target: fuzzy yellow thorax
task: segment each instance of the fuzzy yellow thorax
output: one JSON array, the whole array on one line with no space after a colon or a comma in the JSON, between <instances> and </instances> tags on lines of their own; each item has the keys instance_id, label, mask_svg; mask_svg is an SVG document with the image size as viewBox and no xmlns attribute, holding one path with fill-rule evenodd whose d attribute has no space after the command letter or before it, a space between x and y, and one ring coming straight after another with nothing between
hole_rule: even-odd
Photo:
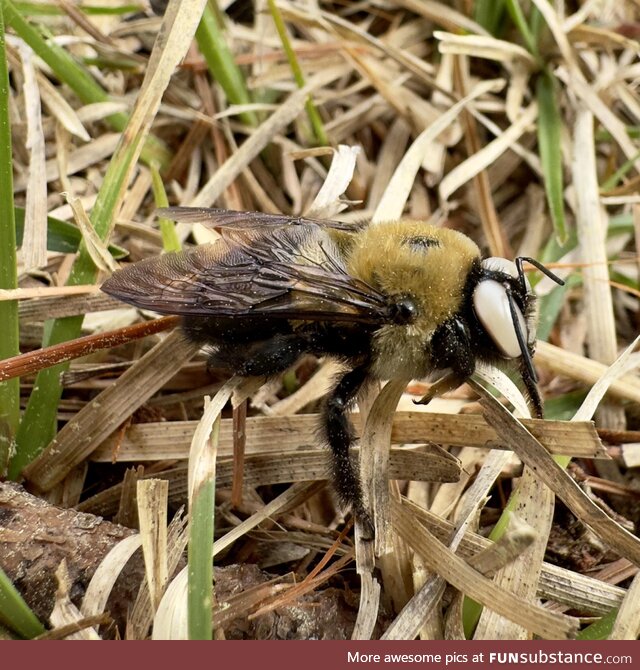
<instances>
[{"instance_id":1,"label":"fuzzy yellow thorax","mask_svg":"<svg viewBox=\"0 0 640 670\"><path fill-rule=\"evenodd\" d=\"M416 321L407 325L390 325L382 327L375 338L374 347L379 358L378 373L382 378L401 370L415 376L423 376L428 367L426 356L429 341L436 328L460 310L466 281L474 261L480 257L480 251L473 241L459 232L411 220L374 224L355 235L347 260L349 273L363 280L389 297L411 297L418 310Z\"/></svg>"}]
</instances>

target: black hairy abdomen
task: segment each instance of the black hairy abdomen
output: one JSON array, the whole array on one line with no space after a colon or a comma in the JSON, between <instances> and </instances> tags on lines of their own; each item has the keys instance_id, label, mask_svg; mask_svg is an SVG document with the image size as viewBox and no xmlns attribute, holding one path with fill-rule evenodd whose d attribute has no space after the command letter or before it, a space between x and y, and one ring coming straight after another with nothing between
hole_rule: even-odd
<instances>
[{"instance_id":1,"label":"black hairy abdomen","mask_svg":"<svg viewBox=\"0 0 640 670\"><path fill-rule=\"evenodd\" d=\"M372 331L360 325L316 322L293 322L287 319L275 319L271 317L212 317L188 316L183 319L183 330L188 338L200 344L211 346L210 366L244 376L269 376L282 372L292 365L305 353L322 356L328 355L343 361L357 363L370 352Z\"/></svg>"}]
</instances>

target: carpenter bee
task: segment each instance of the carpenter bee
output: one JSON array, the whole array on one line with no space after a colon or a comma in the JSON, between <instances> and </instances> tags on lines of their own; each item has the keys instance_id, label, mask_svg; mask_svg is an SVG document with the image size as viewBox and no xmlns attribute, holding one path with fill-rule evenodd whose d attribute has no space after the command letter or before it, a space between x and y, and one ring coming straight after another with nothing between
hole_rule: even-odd
<instances>
[{"instance_id":1,"label":"carpenter bee","mask_svg":"<svg viewBox=\"0 0 640 670\"><path fill-rule=\"evenodd\" d=\"M337 222L213 209L168 208L161 214L182 222L202 222L219 231L222 237L215 243L138 262L114 274L102 287L103 291L134 306L181 316L185 336L212 349L211 364L242 376L274 375L287 369L304 353L336 358L347 367L323 405L321 435L332 451L333 482L341 501L361 520L367 520L359 477L348 453L356 438L347 414L362 386L368 379L423 378L440 371L443 375L423 401L460 385L474 372L476 362L509 363L518 369L534 414L542 417L542 405L532 361L536 332L535 297L523 272L523 262L529 262L556 282L564 283L535 260L521 257L512 262L502 258L483 258L477 245L462 233L411 219L367 225L349 226Z\"/></svg>"}]
</instances>

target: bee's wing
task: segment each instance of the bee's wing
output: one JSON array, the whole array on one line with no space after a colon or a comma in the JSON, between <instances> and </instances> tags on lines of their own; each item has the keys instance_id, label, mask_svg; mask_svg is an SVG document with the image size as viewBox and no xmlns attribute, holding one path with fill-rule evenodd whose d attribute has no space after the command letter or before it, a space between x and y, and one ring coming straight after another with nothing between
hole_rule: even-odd
<instances>
[{"instance_id":1,"label":"bee's wing","mask_svg":"<svg viewBox=\"0 0 640 670\"><path fill-rule=\"evenodd\" d=\"M363 226L359 224L350 224L329 220L318 220L301 217L294 217L256 212L247 212L210 208L186 207L170 207L159 209L155 212L160 216L182 223L200 223L216 229L221 228L247 229L260 228L270 228L294 226L316 225L322 227L350 231L355 231Z\"/></svg>"},{"instance_id":2,"label":"bee's wing","mask_svg":"<svg viewBox=\"0 0 640 670\"><path fill-rule=\"evenodd\" d=\"M105 292L123 301L139 307L176 315L227 316L237 317L262 315L307 320L337 320L378 324L389 319L388 302L381 293L348 273L336 245L325 231L314 225L297 225L265 231L257 229L232 229L220 240L215 243L138 262L115 274L101 286Z\"/></svg>"}]
</instances>

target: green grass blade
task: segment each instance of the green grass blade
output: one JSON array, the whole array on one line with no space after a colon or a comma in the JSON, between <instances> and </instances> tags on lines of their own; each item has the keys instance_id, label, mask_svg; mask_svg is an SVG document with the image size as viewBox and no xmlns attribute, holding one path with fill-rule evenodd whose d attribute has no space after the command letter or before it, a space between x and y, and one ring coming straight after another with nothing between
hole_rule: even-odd
<instances>
[{"instance_id":1,"label":"green grass blade","mask_svg":"<svg viewBox=\"0 0 640 670\"><path fill-rule=\"evenodd\" d=\"M67 362L39 372L16 436L16 452L10 464L9 474L11 478L17 478L24 467L43 451L55 434L57 409L62 393L60 376L70 366ZM120 145L109 165L90 218L97 234L103 241L109 235L114 213L120 199L121 190L125 187L131 163L138 154L136 148L142 140L135 137L131 144ZM46 324L43 346L57 344L80 337L83 316L61 318ZM95 283L97 270L85 246L82 242L67 282L68 286Z\"/></svg>"},{"instance_id":2,"label":"green grass blade","mask_svg":"<svg viewBox=\"0 0 640 670\"><path fill-rule=\"evenodd\" d=\"M39 372L16 435L16 452L10 463L9 476L14 479L18 478L23 468L42 452L55 435L57 410L62 393L61 374L68 369L69 361ZM134 144L125 148L123 152L116 152L108 168L90 218L99 237L104 240L108 237L114 212L119 199L120 191L126 182L130 163L136 156ZM43 339L43 346L57 344L74 339L80 336L83 317L73 316L45 323L45 335ZM68 286L94 283L97 276L97 270L84 244L80 243L78 254L67 281Z\"/></svg>"},{"instance_id":3,"label":"green grass blade","mask_svg":"<svg viewBox=\"0 0 640 670\"><path fill-rule=\"evenodd\" d=\"M612 631L618 612L618 608L614 608L605 615L579 632L576 638L578 640L607 640Z\"/></svg>"},{"instance_id":4,"label":"green grass blade","mask_svg":"<svg viewBox=\"0 0 640 670\"><path fill-rule=\"evenodd\" d=\"M13 289L17 287L16 243L15 234L13 192L12 148L9 109L9 79L5 51L3 7L0 1L0 289ZM0 478L6 474L10 455L20 419L20 388L18 378L0 383ZM19 336L18 305L17 301L0 301L0 359L8 358L19 354Z\"/></svg>"},{"instance_id":5,"label":"green grass blade","mask_svg":"<svg viewBox=\"0 0 640 670\"><path fill-rule=\"evenodd\" d=\"M492 35L497 36L503 23L505 11L505 0L477 0L474 4L474 20L483 27Z\"/></svg>"},{"instance_id":6,"label":"green grass blade","mask_svg":"<svg viewBox=\"0 0 640 670\"><path fill-rule=\"evenodd\" d=\"M611 133L607 129L603 128L598 128L595 134L596 142L610 142L614 139ZM625 129L627 134L629 138L634 139L640 139L640 126L634 126L626 125Z\"/></svg>"},{"instance_id":7,"label":"green grass blade","mask_svg":"<svg viewBox=\"0 0 640 670\"><path fill-rule=\"evenodd\" d=\"M142 11L144 8L144 3L140 2L133 2L127 5L107 6L106 1L104 6L83 6L79 8L83 12L88 15L124 15ZM18 2L14 2L14 6L25 16L59 16L63 15L63 11L58 5L53 3L31 2Z\"/></svg>"},{"instance_id":8,"label":"green grass blade","mask_svg":"<svg viewBox=\"0 0 640 670\"><path fill-rule=\"evenodd\" d=\"M534 35L529 26L520 4L519 0L506 0L506 7L513 22L520 32L524 41L526 47L533 56L538 58L539 54L536 41Z\"/></svg>"},{"instance_id":9,"label":"green grass blade","mask_svg":"<svg viewBox=\"0 0 640 670\"><path fill-rule=\"evenodd\" d=\"M305 87L305 79L287 32L285 24L281 14L274 0L268 0L268 6L281 41L296 83L299 88ZM308 117L313 130L315 143L322 146L325 146L330 144L320 115L310 96L305 105Z\"/></svg>"},{"instance_id":10,"label":"green grass blade","mask_svg":"<svg viewBox=\"0 0 640 670\"><path fill-rule=\"evenodd\" d=\"M63 253L76 253L82 239L82 235L78 227L66 221L47 216L47 250ZM21 207L14 207L15 217L16 241L18 248L22 243L24 228L25 209ZM109 244L108 248L113 257L118 260L126 257L130 253L125 249L117 245Z\"/></svg>"},{"instance_id":11,"label":"green grass blade","mask_svg":"<svg viewBox=\"0 0 640 670\"><path fill-rule=\"evenodd\" d=\"M611 175L601 186L601 190L606 192L607 191L613 189L618 186L627 173L633 169L637 160L640 158L640 151L631 158L624 162L622 166Z\"/></svg>"},{"instance_id":12,"label":"green grass blade","mask_svg":"<svg viewBox=\"0 0 640 670\"><path fill-rule=\"evenodd\" d=\"M175 224L169 219L161 217L158 220L163 243L164 252L181 251L181 244L177 234ZM154 200L157 208L164 208L170 206L159 171L156 165L152 164L150 167L152 179L152 189L154 196Z\"/></svg>"},{"instance_id":13,"label":"green grass blade","mask_svg":"<svg viewBox=\"0 0 640 670\"><path fill-rule=\"evenodd\" d=\"M588 391L581 389L548 398L545 403L545 418L549 420L568 421L574 416L576 412L582 404L586 397Z\"/></svg>"},{"instance_id":14,"label":"green grass blade","mask_svg":"<svg viewBox=\"0 0 640 670\"><path fill-rule=\"evenodd\" d=\"M57 77L71 88L84 104L103 102L110 100L108 93L98 84L85 67L74 59L71 55L53 41L48 39L36 28L25 19L10 0L2 0L5 8L5 20L15 31L53 71ZM141 158L145 162L155 161L163 167L168 165L171 156L164 143L152 136L148 136ZM116 131L123 131L127 123L128 117L125 113L117 113L107 117L107 121Z\"/></svg>"},{"instance_id":15,"label":"green grass blade","mask_svg":"<svg viewBox=\"0 0 640 670\"><path fill-rule=\"evenodd\" d=\"M90 217L95 232L103 241L108 238L135 162L139 157L160 102L160 90L165 90L169 82L170 73L184 56L189 41L184 39L184 30L195 31L195 24L200 18L192 11L196 3L173 4L175 12L168 16L175 26L180 19L183 30L179 33L170 28L165 32L160 32L150 59L152 67L144 81L130 120L109 164ZM35 458L51 441L56 427L57 409L62 392L60 375L68 366L68 362L39 372L16 437L16 453L10 464L10 476L17 477L25 466ZM83 316L60 319L45 325L44 346L60 343L79 337ZM95 283L97 271L83 241L67 281L69 286ZM161 58L161 54L169 54L169 58Z\"/></svg>"},{"instance_id":16,"label":"green grass blade","mask_svg":"<svg viewBox=\"0 0 640 670\"><path fill-rule=\"evenodd\" d=\"M529 23L531 32L532 32L536 49L542 38L543 31L547 30L545 21L538 7L532 4L530 14Z\"/></svg>"},{"instance_id":17,"label":"green grass blade","mask_svg":"<svg viewBox=\"0 0 640 670\"><path fill-rule=\"evenodd\" d=\"M16 437L16 450L9 467L9 478L18 479L22 469L36 457L53 438L56 432L56 423L57 409L62 393L61 374L68 369L68 362L41 371L37 374L35 385L27 403ZM64 342L80 336L82 317L69 317L51 322L46 322L43 346Z\"/></svg>"},{"instance_id":18,"label":"green grass blade","mask_svg":"<svg viewBox=\"0 0 640 670\"><path fill-rule=\"evenodd\" d=\"M581 284L581 278L577 276L573 275L566 279L564 286L557 286L548 294L539 299L539 317L537 329L537 338L542 341L547 341L555 323L565 302L568 293Z\"/></svg>"},{"instance_id":19,"label":"green grass blade","mask_svg":"<svg viewBox=\"0 0 640 670\"><path fill-rule=\"evenodd\" d=\"M199 27L196 32L196 38L199 48L207 63L210 74L221 86L230 102L237 105L244 105L252 102L242 72L238 66L226 42L224 34L217 17L209 4L205 8ZM257 117L253 112L247 111L239 115L242 121L249 126L255 126L259 123Z\"/></svg>"},{"instance_id":20,"label":"green grass blade","mask_svg":"<svg viewBox=\"0 0 640 670\"><path fill-rule=\"evenodd\" d=\"M567 233L564 213L563 192L563 175L561 149L561 135L562 121L557 103L555 78L547 71L541 73L537 81L537 98L539 107L538 130L538 141L547 198L556 237L559 243L563 245L567 239Z\"/></svg>"},{"instance_id":21,"label":"green grass blade","mask_svg":"<svg viewBox=\"0 0 640 670\"><path fill-rule=\"evenodd\" d=\"M23 638L30 639L44 633L45 629L44 627L22 598L4 571L0 567L0 622Z\"/></svg>"},{"instance_id":22,"label":"green grass blade","mask_svg":"<svg viewBox=\"0 0 640 670\"><path fill-rule=\"evenodd\" d=\"M212 639L213 562L212 558L214 530L215 478L215 455L219 438L220 422L219 413L213 425L209 440L211 447L205 449L200 463L195 465L196 477L190 510L189 542L188 549L188 621L189 639L208 640Z\"/></svg>"}]
</instances>

